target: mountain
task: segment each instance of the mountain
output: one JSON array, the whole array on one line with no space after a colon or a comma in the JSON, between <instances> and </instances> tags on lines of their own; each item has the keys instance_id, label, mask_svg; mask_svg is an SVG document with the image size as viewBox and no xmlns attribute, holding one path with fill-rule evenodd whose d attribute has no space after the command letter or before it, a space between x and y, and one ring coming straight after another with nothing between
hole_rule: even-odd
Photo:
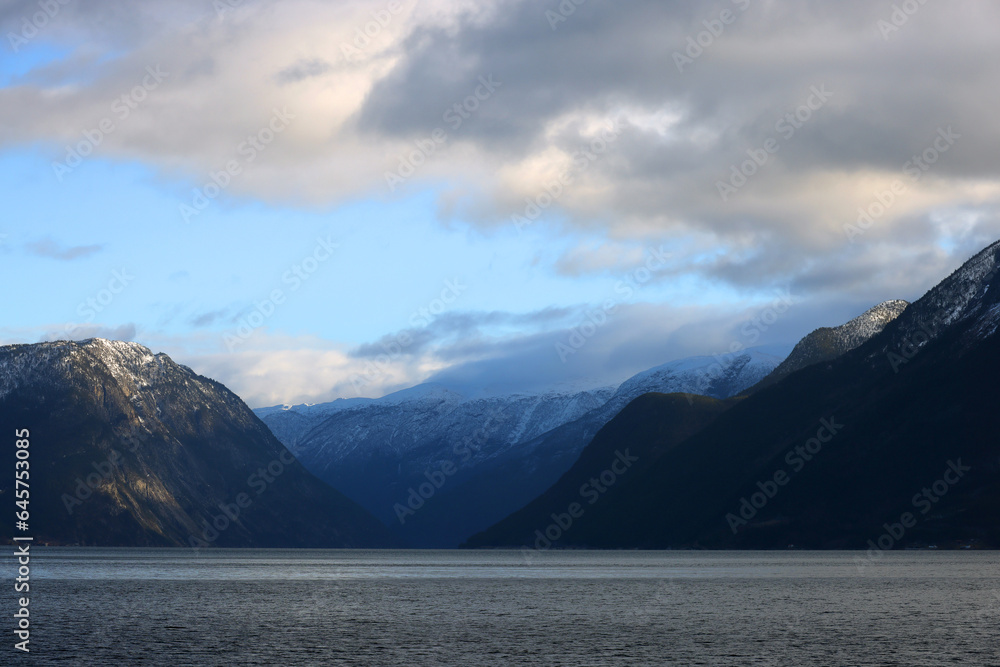
<instances>
[{"instance_id":1,"label":"mountain","mask_svg":"<svg viewBox=\"0 0 1000 667\"><path fill-rule=\"evenodd\" d=\"M508 452L519 451L519 444L605 403L612 393L612 388L498 396L460 393L436 384L425 384L375 400L367 399L351 404L341 401L322 405L294 407L284 410L263 409L257 413L284 441L309 470L368 509L414 546L455 546L468 534L456 515L471 508L448 508L448 516L431 522L428 507L439 503L449 487L459 484L475 470L488 470Z\"/></svg>"},{"instance_id":2,"label":"mountain","mask_svg":"<svg viewBox=\"0 0 1000 667\"><path fill-rule=\"evenodd\" d=\"M794 348L785 360L769 375L748 391L752 393L777 382L794 372L808 366L836 358L866 342L884 329L887 324L897 318L908 306L908 302L900 300L891 300L878 304L861 315L840 326L819 328L804 337Z\"/></svg>"},{"instance_id":3,"label":"mountain","mask_svg":"<svg viewBox=\"0 0 1000 667\"><path fill-rule=\"evenodd\" d=\"M566 514L573 504L598 498L608 489L647 468L659 457L712 422L738 398L724 401L693 394L645 393L627 404L625 408L600 430L565 474L542 494L520 509L491 527L469 539L465 546L475 547L495 545L506 546L528 545L538 542L540 548L547 548L553 539L544 533L557 515Z\"/></svg>"},{"instance_id":4,"label":"mountain","mask_svg":"<svg viewBox=\"0 0 1000 667\"><path fill-rule=\"evenodd\" d=\"M775 371L788 356L787 348L782 346L752 348L725 355L691 357L667 363L637 374L622 383L609 403L614 406L614 413L618 412L632 399L649 392L686 392L719 398L723 398L739 394Z\"/></svg>"},{"instance_id":5,"label":"mountain","mask_svg":"<svg viewBox=\"0 0 1000 667\"><path fill-rule=\"evenodd\" d=\"M1000 290L998 285L999 243L988 247L906 309L867 342L835 359L805 367L737 402L688 438L648 434L656 418L631 405L601 431L604 450L641 445L656 457L642 469L627 472L590 503L580 488L574 499L583 511L566 528L567 496L556 496L548 507L536 508L529 522L513 522L471 541L476 546L663 548L784 548L788 547L869 549L859 567L876 563L884 550L906 546L1000 546L1000 447L995 436L1000 400L994 385L1000 374ZM554 536L547 544L535 531ZM649 443L663 438L658 451Z\"/></svg>"},{"instance_id":6,"label":"mountain","mask_svg":"<svg viewBox=\"0 0 1000 667\"><path fill-rule=\"evenodd\" d=\"M710 396L723 398L756 391L803 367L833 358L859 345L880 331L907 306L904 301L889 301L874 307L843 325L818 329L802 339L784 361L774 365L780 359L761 355L760 350L750 350L734 359L723 373L721 362L715 365L711 373L701 373L710 358L700 357L671 363L640 374L623 384L616 397L619 404L609 401L609 408L586 428L573 433L571 424L562 428L570 439L580 440L596 433L575 464L552 486L526 506L468 541L469 546L523 543L536 527L550 522L549 508L567 506L579 498L578 488L590 488L590 480L600 478L623 445L636 460L629 467L630 478L651 465L659 457L709 424L738 400L715 401ZM670 384L664 377L692 372L687 382ZM701 397L690 393L652 394L658 390L707 393Z\"/></svg>"},{"instance_id":7,"label":"mountain","mask_svg":"<svg viewBox=\"0 0 1000 667\"><path fill-rule=\"evenodd\" d=\"M7 434L5 449L12 466L17 451L28 450L30 533L38 542L110 546L367 547L392 545L395 541L373 516L308 473L238 397L221 385L135 343L93 340L0 346L0 432ZM0 477L0 497L6 505L14 505L14 474ZM28 446L16 446L15 431L28 430Z\"/></svg>"},{"instance_id":8,"label":"mountain","mask_svg":"<svg viewBox=\"0 0 1000 667\"><path fill-rule=\"evenodd\" d=\"M335 449L329 453L336 459L358 446L358 437L371 437L373 447L390 451L410 451L419 448L422 440L439 438L444 433L466 434L484 428L491 438L495 433L508 445L533 437L606 402L613 392L612 387L583 390L555 390L539 393L492 394L485 392L458 391L436 383L426 383L390 394L380 399L358 398L337 400L330 403L262 408L254 411L289 448L295 451L309 449L302 446L316 426L333 417L340 425L349 425L353 434L344 434L343 439L331 442ZM411 429L410 423L418 419L423 421L420 431L399 432L399 428ZM356 434L369 428L383 429L373 436ZM495 418L484 425L480 418L486 412ZM395 431L390 441L381 437ZM378 415L371 419L367 415Z\"/></svg>"},{"instance_id":9,"label":"mountain","mask_svg":"<svg viewBox=\"0 0 1000 667\"><path fill-rule=\"evenodd\" d=\"M781 349L756 348L721 357L696 357L667 363L634 376L615 389L553 391L540 394L470 395L432 384L418 386L380 399L348 399L320 405L258 409L257 414L313 473L367 508L415 547L452 547L530 501L554 483L574 462L595 433L631 400L650 391L704 393L722 398L741 392L767 376L784 359Z\"/></svg>"}]
</instances>

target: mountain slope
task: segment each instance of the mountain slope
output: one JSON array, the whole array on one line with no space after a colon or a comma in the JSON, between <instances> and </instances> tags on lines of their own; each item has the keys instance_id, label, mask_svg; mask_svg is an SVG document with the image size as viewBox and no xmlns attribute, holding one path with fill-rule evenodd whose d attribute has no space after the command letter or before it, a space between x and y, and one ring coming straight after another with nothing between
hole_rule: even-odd
<instances>
[{"instance_id":1,"label":"mountain slope","mask_svg":"<svg viewBox=\"0 0 1000 667\"><path fill-rule=\"evenodd\" d=\"M430 527L424 503L418 520L406 520L414 514L400 510L419 503L419 499L408 503L412 491L428 482L428 476L438 479L443 468L451 471L434 490L436 504L450 487L454 487L476 470L492 470L496 461L519 450L520 443L605 403L613 391L609 388L578 392L468 397L438 385L422 385L378 399L342 408L335 403L311 407L311 412L325 411L325 417L303 434L284 434L291 449L312 472L364 506L415 546L456 546L466 535L464 526L454 513L468 512L472 507L450 508L447 515ZM269 425L283 419L294 410L265 412L263 419ZM306 421L314 416L306 412Z\"/></svg>"},{"instance_id":2,"label":"mountain slope","mask_svg":"<svg viewBox=\"0 0 1000 667\"><path fill-rule=\"evenodd\" d=\"M468 540L465 546L539 544L539 548L551 540L546 533L556 514L564 514L573 503L579 503L582 508L599 500L605 488L609 489L627 477L634 477L679 443L701 430L715 419L737 399L725 401L691 394L645 393L631 402L596 434L570 469L551 487L523 508Z\"/></svg>"},{"instance_id":3,"label":"mountain slope","mask_svg":"<svg viewBox=\"0 0 1000 667\"><path fill-rule=\"evenodd\" d=\"M770 373L784 357L760 348L722 357L696 357L668 363L633 376L615 390L503 396L465 396L438 385L423 385L376 400L355 399L286 410L271 408L257 411L310 470L373 512L412 545L430 547L454 546L530 501L548 488L574 463L593 435L631 400L649 391L705 393L722 398L742 391ZM431 493L420 494L419 489L446 469L451 471Z\"/></svg>"},{"instance_id":4,"label":"mountain slope","mask_svg":"<svg viewBox=\"0 0 1000 667\"><path fill-rule=\"evenodd\" d=\"M439 384L427 383L396 392L379 399L358 398L338 400L322 404L260 408L254 411L292 451L307 450L299 445L314 436L313 429L329 420L351 431L351 435L325 443L329 457L335 459L359 447L359 438L366 439L368 426L396 433L390 446L384 432L368 443L371 447L401 452L419 448L423 440L464 434L483 427L487 438L498 437L506 446L534 437L601 405L612 395L613 388L609 387L578 391L555 391L506 395L464 394ZM399 428L419 420L425 422L419 432L399 433ZM490 413L494 419L484 426L480 418L484 412ZM427 413L437 416L428 421Z\"/></svg>"},{"instance_id":5,"label":"mountain slope","mask_svg":"<svg viewBox=\"0 0 1000 667\"><path fill-rule=\"evenodd\" d=\"M649 393L686 394L685 403L690 404L696 394L716 399L725 399L742 392L772 371L784 357L780 349L752 348L736 354L711 357L704 356L681 359L642 372L625 381L605 404L511 451L491 468L473 476L467 482L446 488L441 501L449 508L452 519L457 521L464 515L474 514L475 521L464 521L466 538L485 529L530 502L551 487L582 455L599 430L635 399ZM417 519L444 522L448 517L435 514L435 506L429 505Z\"/></svg>"},{"instance_id":6,"label":"mountain slope","mask_svg":"<svg viewBox=\"0 0 1000 667\"><path fill-rule=\"evenodd\" d=\"M867 343L826 364L811 365L738 402L701 431L666 451L649 467L615 486L558 538L558 546L783 548L790 544L810 548L877 548L927 544L1000 546L1000 449L995 434L1000 399L994 387L1000 372L1000 294L997 277L1000 243L990 246L908 308ZM516 542L502 541L515 547L527 543L527 526ZM603 434L607 438L627 438L628 430Z\"/></svg>"},{"instance_id":7,"label":"mountain slope","mask_svg":"<svg viewBox=\"0 0 1000 667\"><path fill-rule=\"evenodd\" d=\"M811 365L836 358L868 341L883 330L887 324L897 318L909 304L901 300L893 300L878 304L861 315L838 327L824 327L817 329L806 336L797 344L787 358L769 375L747 392L752 393L777 382L794 372Z\"/></svg>"},{"instance_id":8,"label":"mountain slope","mask_svg":"<svg viewBox=\"0 0 1000 667\"><path fill-rule=\"evenodd\" d=\"M17 428L30 430L30 524L36 540L94 545L209 546L380 546L394 543L383 526L367 512L305 471L241 400L219 384L137 344L93 339L85 341L0 346L0 431L12 435ZM13 476L0 479L0 496L13 505ZM5 448L13 462L15 441L9 436Z\"/></svg>"}]
</instances>

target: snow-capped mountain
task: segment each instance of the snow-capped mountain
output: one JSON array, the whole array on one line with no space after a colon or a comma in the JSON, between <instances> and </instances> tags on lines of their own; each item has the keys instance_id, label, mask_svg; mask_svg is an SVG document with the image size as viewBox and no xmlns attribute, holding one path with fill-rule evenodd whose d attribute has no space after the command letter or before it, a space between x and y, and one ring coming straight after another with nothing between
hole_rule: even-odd
<instances>
[{"instance_id":1,"label":"snow-capped mountain","mask_svg":"<svg viewBox=\"0 0 1000 667\"><path fill-rule=\"evenodd\" d=\"M747 349L737 354L693 357L673 361L636 374L621 384L607 402L574 420L567 422L527 443L529 450L544 452L551 458L574 460L582 449L598 431L629 403L641 395L652 392L697 394L722 399L737 395L769 375L785 358L787 348L776 346Z\"/></svg>"},{"instance_id":2,"label":"snow-capped mountain","mask_svg":"<svg viewBox=\"0 0 1000 667\"><path fill-rule=\"evenodd\" d=\"M615 489L552 541L552 547L601 548L704 548L777 549L792 544L808 549L868 549L864 563L874 564L884 550L937 545L943 548L1000 548L1000 448L995 432L1000 399L995 386L1000 370L1000 242L986 248L852 350L823 363L813 363L736 402L692 433L670 433L662 415L672 407L681 417L685 406L674 397L645 397L632 403L604 428L580 456L581 466L544 496L468 542L475 547L518 546L535 543L538 528L552 522L551 514L578 496L579 482L598 473L619 443L633 443L634 451L651 453ZM901 307L897 302L859 327L867 335ZM792 483L779 485L776 470Z\"/></svg>"},{"instance_id":3,"label":"snow-capped mountain","mask_svg":"<svg viewBox=\"0 0 1000 667\"><path fill-rule=\"evenodd\" d=\"M866 342L879 333L891 322L900 316L910 304L904 300L890 300L876 305L861 315L840 326L834 327L823 327L815 330L802 339L783 362L767 377L751 389L751 393L773 384L792 373L813 364L834 359Z\"/></svg>"},{"instance_id":4,"label":"snow-capped mountain","mask_svg":"<svg viewBox=\"0 0 1000 667\"><path fill-rule=\"evenodd\" d=\"M340 448L316 453L334 461L347 451L354 449L357 438L366 436L369 427L377 430L391 428L395 434L390 441L375 443L376 449L403 452L412 449L427 437L436 438L446 434L480 432L480 438L493 439L507 445L532 438L605 403L615 390L612 386L580 391L557 391L502 395L489 395L484 392L460 392L435 383L425 383L375 399L364 398L342 399L327 403L262 408L254 411L293 452L306 451L300 445L320 423L332 418L342 425L351 425L351 435L335 443L325 442L319 446ZM418 435L409 430L419 420L426 432ZM370 415L380 415L388 421L373 423ZM481 419L484 414L492 416L485 422Z\"/></svg>"},{"instance_id":5,"label":"snow-capped mountain","mask_svg":"<svg viewBox=\"0 0 1000 667\"><path fill-rule=\"evenodd\" d=\"M400 515L398 506L407 507L410 492L428 481L428 475L440 480L439 470L455 470L447 476L447 486L455 486L475 471L487 469L506 452L518 451L520 444L605 404L614 392L610 387L586 391L482 396L459 393L439 385L425 384L378 399L347 405L340 401L332 404L257 411L262 418L312 472L366 507L389 525L413 536L427 532L415 528L421 521L406 521L408 514ZM445 545L457 544L464 535L457 535ZM434 494L443 494L443 489L434 488Z\"/></svg>"},{"instance_id":6,"label":"snow-capped mountain","mask_svg":"<svg viewBox=\"0 0 1000 667\"><path fill-rule=\"evenodd\" d=\"M7 434L26 428L30 435L31 515L36 539L64 543L137 546L382 546L392 544L392 538L373 516L307 472L238 397L223 386L136 343L91 339L0 347L0 428ZM0 476L0 497L12 498L14 476Z\"/></svg>"},{"instance_id":7,"label":"snow-capped mountain","mask_svg":"<svg viewBox=\"0 0 1000 667\"><path fill-rule=\"evenodd\" d=\"M892 331L891 339L883 348L883 352L899 354L905 359L911 358L928 343L950 332L959 336L962 344L968 345L992 336L1000 323L1000 294L990 289L1000 272L1000 240L982 250L902 313Z\"/></svg>"},{"instance_id":8,"label":"snow-capped mountain","mask_svg":"<svg viewBox=\"0 0 1000 667\"><path fill-rule=\"evenodd\" d=\"M669 393L676 392L699 394L716 398L727 398L738 394L766 377L788 357L787 346L749 348L737 354L693 357L671 362L640 373L621 384L615 395L620 409L626 403L643 394L651 392Z\"/></svg>"},{"instance_id":9,"label":"snow-capped mountain","mask_svg":"<svg viewBox=\"0 0 1000 667\"><path fill-rule=\"evenodd\" d=\"M572 389L534 394L495 395L459 391L428 383L378 399L351 399L310 406L281 406L259 409L255 412L313 473L330 483L420 546L451 546L509 513L543 490L568 468L595 432L635 397L650 392L686 392L725 398L744 390L770 373L785 357L781 348L753 348L734 355L689 358L665 364L633 376L619 386L580 391ZM408 503L412 491L453 466L445 484L434 488L434 497ZM419 503L419 512L406 511Z\"/></svg>"}]
</instances>

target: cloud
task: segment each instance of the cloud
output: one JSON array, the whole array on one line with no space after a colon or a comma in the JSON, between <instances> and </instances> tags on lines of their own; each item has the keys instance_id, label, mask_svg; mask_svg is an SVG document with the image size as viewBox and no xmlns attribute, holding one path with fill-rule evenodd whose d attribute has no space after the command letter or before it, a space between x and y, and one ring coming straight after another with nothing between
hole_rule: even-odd
<instances>
[{"instance_id":1,"label":"cloud","mask_svg":"<svg viewBox=\"0 0 1000 667\"><path fill-rule=\"evenodd\" d=\"M38 342L44 342L62 340L78 341L93 338L103 338L111 340L134 341L137 337L137 327L132 323L115 326L109 326L93 324L77 324L73 323L57 328L47 330L38 337Z\"/></svg>"},{"instance_id":2,"label":"cloud","mask_svg":"<svg viewBox=\"0 0 1000 667\"><path fill-rule=\"evenodd\" d=\"M230 184L226 195L318 208L360 197L391 197L428 186L440 190L442 216L462 217L489 232L543 197L555 177L572 176L535 222L557 234L584 233L614 245L677 243L692 251L679 259L677 272L743 289L790 283L821 296L843 287L859 295L869 286L910 289L926 284L971 247L985 245L1000 233L994 213L1000 200L1000 128L992 114L1000 104L1000 60L989 57L1000 31L1000 5L982 0L924 4L895 31L879 27L892 19L893 6L852 0L830 4L817 0L671 3L648 0L590 0L553 22L560 3L522 0L403 2L401 11L389 14L381 0L328 3L309 0L245 2L220 14L203 2L96 2L85 11L68 4L46 29L46 38L74 48L66 59L37 68L0 92L0 146L47 144L55 160L107 115L114 100L141 83L148 65L171 73L100 145L101 156L150 163L180 193L239 155L241 142L264 127L276 108L294 115L291 125ZM575 276L615 269L615 257L585 246L553 261L552 270ZM899 180L906 190L853 244L844 230ZM677 57L727 8L735 19L679 69ZM928 153L948 127L959 137L915 178L906 165ZM416 155L422 165L392 193L385 176ZM14 30L33 3L8 3L0 14L4 27ZM609 123L617 138L592 160L585 158ZM419 152L438 128L448 137L430 156ZM484 76L501 83L486 99L476 96ZM767 145L777 146L762 166L749 162ZM909 280L889 263L928 259L908 266ZM95 57L104 49L116 52L114 60Z\"/></svg>"},{"instance_id":3,"label":"cloud","mask_svg":"<svg viewBox=\"0 0 1000 667\"><path fill-rule=\"evenodd\" d=\"M320 76L329 72L333 69L331 64L321 59L310 59L301 61L282 70L276 76L276 80L282 84L296 83L306 79Z\"/></svg>"},{"instance_id":4,"label":"cloud","mask_svg":"<svg viewBox=\"0 0 1000 667\"><path fill-rule=\"evenodd\" d=\"M307 348L299 349L242 351L230 354L176 355L175 360L190 367L197 373L221 381L252 407L264 407L273 405L324 402L343 396L356 396L349 380L352 370L349 361L342 352L328 349Z\"/></svg>"},{"instance_id":5,"label":"cloud","mask_svg":"<svg viewBox=\"0 0 1000 667\"><path fill-rule=\"evenodd\" d=\"M193 315L189 320L191 326L198 328L207 327L220 322L228 322L232 320L232 315L230 309L220 309Z\"/></svg>"},{"instance_id":6,"label":"cloud","mask_svg":"<svg viewBox=\"0 0 1000 667\"><path fill-rule=\"evenodd\" d=\"M752 306L736 313L724 307L639 304L623 305L592 333L587 328L586 306L559 315L562 326L553 326L552 313L533 313L539 326L505 331L498 323L523 321L527 316L498 313L465 313L465 323L452 322L437 328L421 330L419 345L396 347L397 333L353 350L307 337L289 337L259 332L238 353L191 352L191 345L152 339L139 341L167 352L199 373L220 380L254 407L330 401L342 397L377 397L423 382L438 382L460 391L492 390L509 392L543 390L562 385L589 386L617 385L637 372L686 356L724 354L734 349L766 345L791 345L817 326L837 326L891 295L871 295L863 300L841 299L820 304L789 300L787 293L775 291L773 296L765 295ZM771 308L781 311L777 318L761 317ZM572 353L560 355L558 345L572 347Z\"/></svg>"},{"instance_id":7,"label":"cloud","mask_svg":"<svg viewBox=\"0 0 1000 667\"><path fill-rule=\"evenodd\" d=\"M93 337L136 341L226 385L254 408L282 404L315 403L360 396L377 397L424 382L439 382L461 391L490 390L504 392L543 390L561 385L594 386L616 385L637 372L686 356L723 354L733 349L776 344L792 344L817 326L835 326L849 320L880 301L892 298L916 299L920 293L888 291L873 287L857 298L848 292L822 300L796 298L784 290L763 291L748 307L736 310L730 305L689 305L621 303L604 317L594 316L595 307L583 304L524 313L498 311L445 313L424 326L393 332L361 346L345 346L311 336L289 335L267 329L258 330L234 352L221 352L219 333L210 326L182 334L137 328L133 325L84 325L49 327L39 331L0 329L0 341L83 339ZM939 264L947 256L943 254L910 259ZM225 319L229 310L203 313L197 317ZM904 282L906 263L887 282ZM779 314L776 318L762 317L770 308Z\"/></svg>"},{"instance_id":8,"label":"cloud","mask_svg":"<svg viewBox=\"0 0 1000 667\"><path fill-rule=\"evenodd\" d=\"M520 333L548 329L566 322L578 311L570 307L557 308L553 307L530 313L486 312L450 312L437 316L425 326L410 328L386 335L374 342L361 345L350 351L350 356L361 359L375 359L388 354L396 356L414 356L433 352L446 358L457 349L467 349L481 340L484 331L516 331Z\"/></svg>"},{"instance_id":9,"label":"cloud","mask_svg":"<svg viewBox=\"0 0 1000 667\"><path fill-rule=\"evenodd\" d=\"M40 257L48 258L63 261L72 261L78 259L85 258L99 252L104 248L104 244L66 247L49 238L26 244L26 249L31 253Z\"/></svg>"}]
</instances>

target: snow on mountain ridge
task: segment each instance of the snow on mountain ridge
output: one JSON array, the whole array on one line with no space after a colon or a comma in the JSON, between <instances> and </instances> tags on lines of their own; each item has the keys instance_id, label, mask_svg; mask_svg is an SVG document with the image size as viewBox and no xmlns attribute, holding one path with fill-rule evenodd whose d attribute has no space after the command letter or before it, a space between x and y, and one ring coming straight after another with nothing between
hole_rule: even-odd
<instances>
[{"instance_id":1,"label":"snow on mountain ridge","mask_svg":"<svg viewBox=\"0 0 1000 667\"><path fill-rule=\"evenodd\" d=\"M768 374L783 358L755 348L735 355L678 360L634 376L618 386L573 392L574 387L549 388L546 392L496 395L457 391L438 385L421 385L378 399L352 404L350 409L316 406L303 409L256 411L275 434L312 472L402 531L411 529L411 524L401 525L395 507L434 473L448 465L453 472L442 497L457 491L454 500L434 499L439 512L421 515L440 544L458 544L466 531L484 528L536 492L544 489L566 470L594 433L634 398L649 391L701 393L725 399ZM478 500L467 507L461 486L474 479L490 502L480 508ZM450 523L458 515L464 517L461 523ZM524 489L532 490L523 498L518 495Z\"/></svg>"},{"instance_id":2,"label":"snow on mountain ridge","mask_svg":"<svg viewBox=\"0 0 1000 667\"><path fill-rule=\"evenodd\" d=\"M954 330L960 331L961 341L963 345L992 336L1000 326L1000 290L989 289L1000 271L1000 240L976 254L906 309L887 331L878 347L869 351L867 357L873 363L881 363L888 359L895 369L931 342Z\"/></svg>"},{"instance_id":3,"label":"snow on mountain ridge","mask_svg":"<svg viewBox=\"0 0 1000 667\"><path fill-rule=\"evenodd\" d=\"M891 321L896 319L910 304L903 300L889 300L876 305L861 315L840 326L831 328L833 332L842 339L847 349L853 349L878 333Z\"/></svg>"},{"instance_id":4,"label":"snow on mountain ridge","mask_svg":"<svg viewBox=\"0 0 1000 667\"><path fill-rule=\"evenodd\" d=\"M625 394L634 397L650 391L662 391L672 384L676 387L673 391L683 391L689 393L705 393L712 379L725 373L727 367L737 363L742 368L748 369L747 378L736 382L737 391L747 388L766 375L781 362L784 357L764 352L756 348L750 348L727 358L725 355L691 357L670 362L636 374L621 384L616 393ZM636 393L637 388L647 388L644 392ZM750 382L743 387L744 382Z\"/></svg>"},{"instance_id":5,"label":"snow on mountain ridge","mask_svg":"<svg viewBox=\"0 0 1000 667\"><path fill-rule=\"evenodd\" d=\"M108 370L117 382L142 388L162 367L167 355L155 355L146 347L134 342L116 341L99 338L92 338L79 341L57 341L34 344L19 344L0 346L0 350L11 352L0 361L0 398L6 396L25 380L39 381L52 380L50 370L54 367L67 374L73 366L72 360L78 355L86 354L100 361Z\"/></svg>"},{"instance_id":6,"label":"snow on mountain ridge","mask_svg":"<svg viewBox=\"0 0 1000 667\"><path fill-rule=\"evenodd\" d=\"M977 317L981 320L974 329L980 335L992 333L996 328L1000 311L991 307L997 295L989 295L990 284L1000 270L1000 240L979 252L940 283L931 289L915 303L905 320L901 320L901 328L912 338L920 330L930 339L937 337L943 329L971 317ZM914 340L914 344L919 347L927 342Z\"/></svg>"},{"instance_id":7,"label":"snow on mountain ridge","mask_svg":"<svg viewBox=\"0 0 1000 667\"><path fill-rule=\"evenodd\" d=\"M784 361L771 373L749 391L753 393L776 383L790 374L809 366L838 357L860 346L883 331L887 325L898 318L910 306L905 300L891 300L878 304L844 324L834 327L821 327L809 333L798 342Z\"/></svg>"}]
</instances>

